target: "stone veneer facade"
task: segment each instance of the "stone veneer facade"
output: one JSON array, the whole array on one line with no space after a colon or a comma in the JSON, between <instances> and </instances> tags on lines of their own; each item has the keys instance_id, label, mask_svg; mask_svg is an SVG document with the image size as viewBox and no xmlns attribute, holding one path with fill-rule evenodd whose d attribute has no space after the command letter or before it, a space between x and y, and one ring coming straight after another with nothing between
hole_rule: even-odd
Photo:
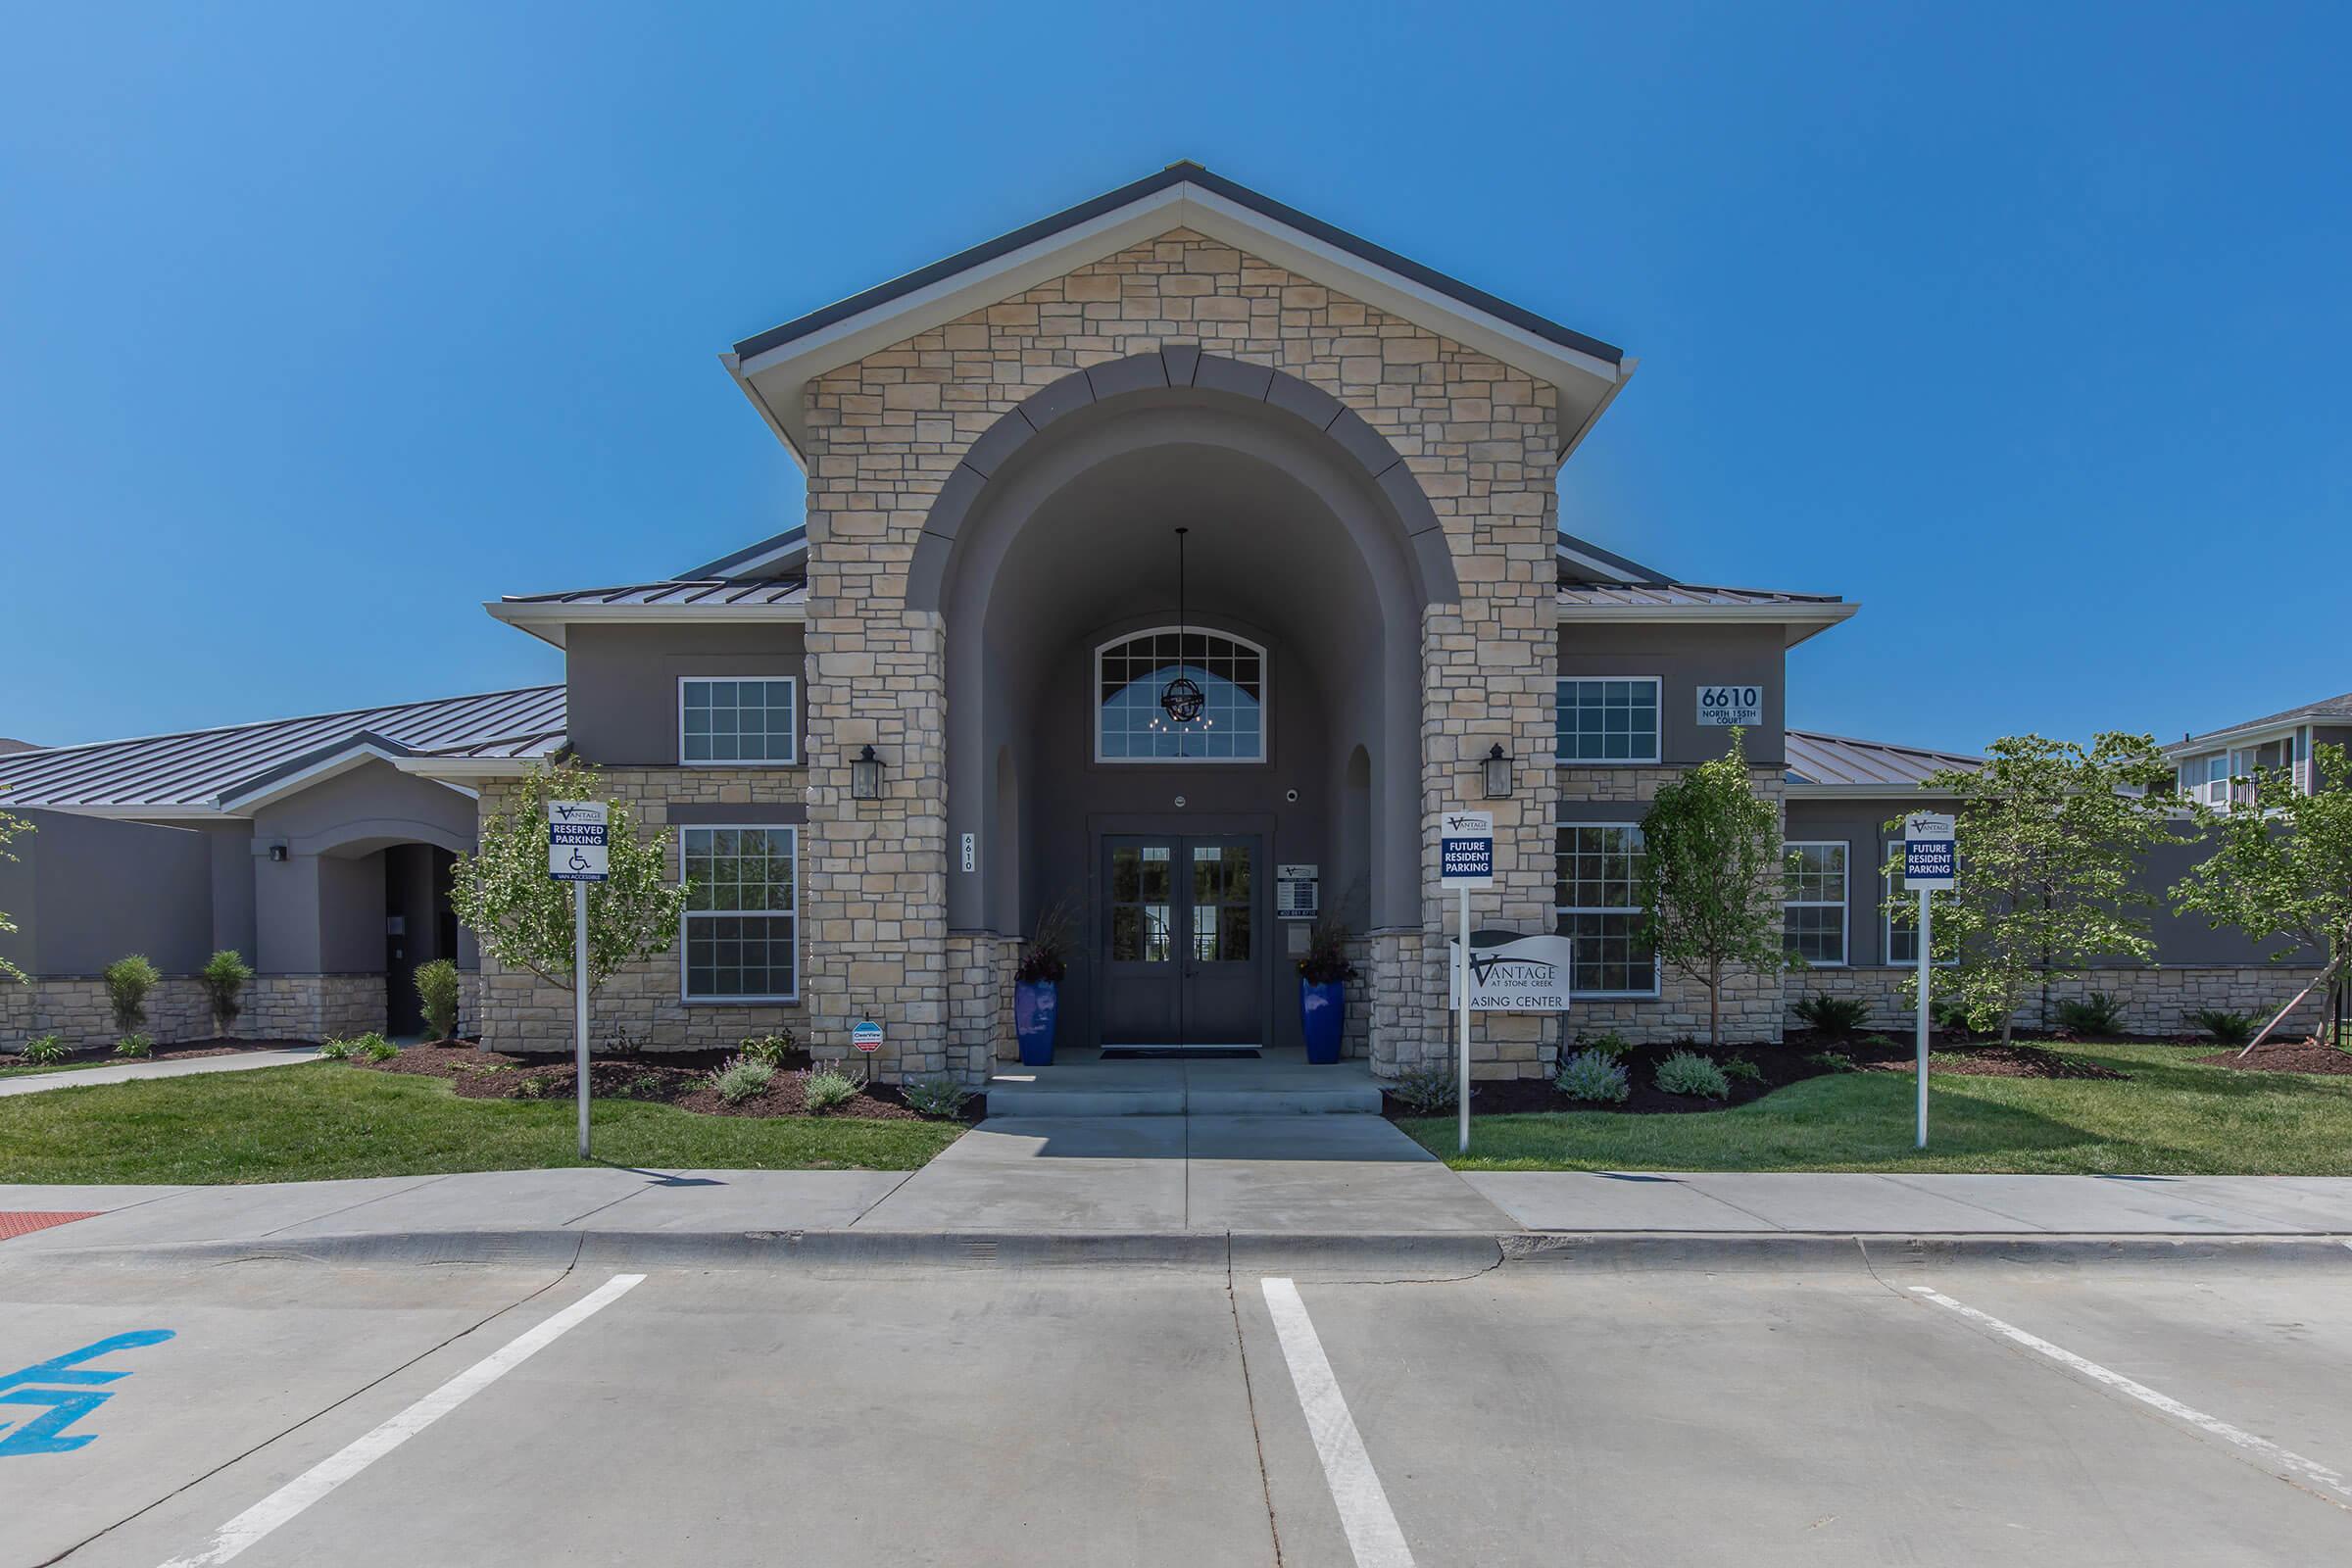
<instances>
[{"instance_id":1,"label":"stone veneer facade","mask_svg":"<svg viewBox=\"0 0 2352 1568\"><path fill-rule=\"evenodd\" d=\"M987 957L998 936L947 932L943 637L938 613L906 609L908 568L930 508L971 443L1032 393L1086 368L1177 346L1282 370L1340 400L1392 444L1442 522L1462 597L1423 612L1422 818L1432 845L1436 813L1476 791L1475 760L1494 741L1519 758L1548 758L1552 749L1554 469L1561 439L1554 390L1496 361L1221 243L1179 228L911 338L822 377L808 390L808 803L811 830L802 862L803 907L811 933L854 932L854 954L810 964L806 1001L816 1040L839 1039L858 1017L880 1018L893 1033L885 1072L979 1071L983 1032L1003 1025L1004 965ZM1443 919L1432 849L1424 851L1421 928L1376 932L1370 950L1369 1051L1383 1072L1446 1051ZM1496 891L1487 896L1485 918L1536 930L1550 920L1549 771L1523 766L1517 797L1497 806ZM1483 1073L1541 1072L1556 1020L1490 1018ZM891 760L882 801L850 799L848 759L869 743Z\"/></svg>"},{"instance_id":2,"label":"stone veneer facade","mask_svg":"<svg viewBox=\"0 0 2352 1568\"><path fill-rule=\"evenodd\" d=\"M258 975L247 987L234 1032L239 1039L319 1041L385 1028L387 985L382 974ZM95 976L49 976L21 985L0 983L0 1043L12 1048L25 1040L56 1033L74 1050L109 1046L118 1038L103 980ZM144 1032L163 1047L215 1036L209 1004L195 976L166 975L147 999Z\"/></svg>"},{"instance_id":3,"label":"stone veneer facade","mask_svg":"<svg viewBox=\"0 0 2352 1568\"><path fill-rule=\"evenodd\" d=\"M595 1049L724 1050L749 1036L789 1029L810 1044L803 1004L687 1004L682 999L680 952L675 944L666 953L612 975L597 993L591 1019ZM670 815L673 807L744 806L754 825L796 825L778 818L802 805L806 770L797 766L747 768L654 766L613 766L598 769L607 795L631 807L640 833L669 832L665 869L673 879L680 874L680 843ZM570 991L548 986L528 972L503 968L486 951L466 994L485 1042L501 1050L563 1051L573 1045L573 1001ZM805 972L847 946L851 931L809 921L806 884L808 851L804 842L798 954ZM516 791L511 782L489 781L480 792L479 809L484 820L511 807ZM849 1049L846 1033L839 1040L812 1042L819 1054L843 1054ZM808 996L808 976L803 973L802 996Z\"/></svg>"},{"instance_id":4,"label":"stone veneer facade","mask_svg":"<svg viewBox=\"0 0 2352 1568\"><path fill-rule=\"evenodd\" d=\"M2105 968L2052 981L2047 995L2053 1017L2043 1018L2040 997L2016 1012L2018 1027L2038 1030L2054 1026L2056 1006L2101 990L2124 1004L2123 1030L2139 1035L2193 1035L2199 1031L2192 1015L2206 1008L2260 1016L2265 1022L2321 972L2316 967L2153 965L2140 968ZM1785 983L1790 1004L1815 994L1863 1000L1870 1007L1866 1028L1906 1034L1917 1025L1906 988L1912 968L1873 966L1852 968L1820 968L1788 974ZM2302 1035L2325 1025L2326 993L2315 993L2296 1007L2281 1027Z\"/></svg>"}]
</instances>

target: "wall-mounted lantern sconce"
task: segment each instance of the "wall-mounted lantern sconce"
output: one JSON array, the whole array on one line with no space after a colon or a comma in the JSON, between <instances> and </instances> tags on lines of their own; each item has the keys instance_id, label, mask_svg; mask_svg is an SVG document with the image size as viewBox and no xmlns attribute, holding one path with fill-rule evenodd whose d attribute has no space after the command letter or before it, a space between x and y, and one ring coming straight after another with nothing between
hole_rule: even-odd
<instances>
[{"instance_id":1,"label":"wall-mounted lantern sconce","mask_svg":"<svg viewBox=\"0 0 2352 1568\"><path fill-rule=\"evenodd\" d=\"M273 862L285 862L289 858L287 846L280 844L272 844L269 850L269 858Z\"/></svg>"},{"instance_id":2,"label":"wall-mounted lantern sconce","mask_svg":"<svg viewBox=\"0 0 2352 1568\"><path fill-rule=\"evenodd\" d=\"M860 801L878 801L881 797L884 762L877 757L873 747L869 744L863 746L858 756L852 760L852 798Z\"/></svg>"},{"instance_id":3,"label":"wall-mounted lantern sconce","mask_svg":"<svg viewBox=\"0 0 2352 1568\"><path fill-rule=\"evenodd\" d=\"M1497 742L1493 746L1483 762L1485 798L1492 800L1509 799L1512 793L1512 760Z\"/></svg>"}]
</instances>

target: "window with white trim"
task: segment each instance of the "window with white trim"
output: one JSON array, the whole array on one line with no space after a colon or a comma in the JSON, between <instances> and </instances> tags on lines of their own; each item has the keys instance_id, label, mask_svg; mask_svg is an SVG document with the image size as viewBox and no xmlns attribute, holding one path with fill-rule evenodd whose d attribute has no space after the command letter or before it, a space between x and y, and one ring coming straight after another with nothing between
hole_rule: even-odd
<instances>
[{"instance_id":1,"label":"window with white trim","mask_svg":"<svg viewBox=\"0 0 2352 1568\"><path fill-rule=\"evenodd\" d=\"M1786 950L1817 967L1841 966L1847 964L1847 844L1842 841L1800 841L1785 843L1784 912Z\"/></svg>"},{"instance_id":2,"label":"window with white trim","mask_svg":"<svg viewBox=\"0 0 2352 1568\"><path fill-rule=\"evenodd\" d=\"M1637 901L1643 838L1638 824L1560 824L1555 829L1555 932L1572 940L1573 951L1572 996L1591 998L1653 998L1659 992L1655 956L1641 935L1643 911Z\"/></svg>"},{"instance_id":3,"label":"window with white trim","mask_svg":"<svg viewBox=\"0 0 2352 1568\"><path fill-rule=\"evenodd\" d=\"M680 729L680 761L687 765L796 763L797 760L797 680L791 677L682 677L679 682Z\"/></svg>"},{"instance_id":4,"label":"window with white trim","mask_svg":"<svg viewBox=\"0 0 2352 1568\"><path fill-rule=\"evenodd\" d=\"M1246 639L1206 630L1166 627L1138 633L1103 644L1095 651L1095 673L1098 698L1095 759L1100 762L1262 762L1266 759L1264 719L1267 657L1264 649ZM1177 724L1160 705L1163 692L1181 673L1200 688L1203 703L1198 719Z\"/></svg>"},{"instance_id":5,"label":"window with white trim","mask_svg":"<svg viewBox=\"0 0 2352 1568\"><path fill-rule=\"evenodd\" d=\"M1883 908L1885 962L1890 965L1916 965L1918 958L1918 924L1915 911L1916 898L1908 890L1902 867L1904 852L1902 841L1889 841L1883 847L1886 859L1885 885L1890 903ZM1935 960L1939 964L1952 962L1949 957Z\"/></svg>"},{"instance_id":6,"label":"window with white trim","mask_svg":"<svg viewBox=\"0 0 2352 1568\"><path fill-rule=\"evenodd\" d=\"M1563 762L1656 763L1660 759L1660 677L1559 677L1556 686L1556 759Z\"/></svg>"},{"instance_id":7,"label":"window with white trim","mask_svg":"<svg viewBox=\"0 0 2352 1568\"><path fill-rule=\"evenodd\" d=\"M689 889L681 942L682 997L687 1002L783 1002L797 999L797 829L790 826L744 825L740 826L687 826L681 829L682 870Z\"/></svg>"}]
</instances>

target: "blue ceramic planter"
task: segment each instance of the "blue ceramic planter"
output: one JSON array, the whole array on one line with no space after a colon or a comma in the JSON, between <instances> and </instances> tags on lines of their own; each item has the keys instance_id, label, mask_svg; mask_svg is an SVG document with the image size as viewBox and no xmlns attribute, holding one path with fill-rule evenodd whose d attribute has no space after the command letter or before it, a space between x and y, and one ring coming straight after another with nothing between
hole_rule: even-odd
<instances>
[{"instance_id":1,"label":"blue ceramic planter","mask_svg":"<svg viewBox=\"0 0 2352 1568\"><path fill-rule=\"evenodd\" d=\"M1299 983L1300 1017L1307 1060L1311 1063L1336 1063L1340 1058L1346 1012L1346 983L1339 981L1313 983L1302 979Z\"/></svg>"},{"instance_id":2,"label":"blue ceramic planter","mask_svg":"<svg viewBox=\"0 0 2352 1568\"><path fill-rule=\"evenodd\" d=\"M1058 1006L1057 983L1052 981L1016 982L1015 1024L1021 1063L1038 1067L1052 1064Z\"/></svg>"}]
</instances>

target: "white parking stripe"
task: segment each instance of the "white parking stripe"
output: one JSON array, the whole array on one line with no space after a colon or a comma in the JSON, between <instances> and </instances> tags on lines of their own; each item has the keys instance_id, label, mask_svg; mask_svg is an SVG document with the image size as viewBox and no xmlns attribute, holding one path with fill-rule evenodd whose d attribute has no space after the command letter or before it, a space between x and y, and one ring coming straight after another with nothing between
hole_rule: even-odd
<instances>
[{"instance_id":1,"label":"white parking stripe","mask_svg":"<svg viewBox=\"0 0 2352 1568\"><path fill-rule=\"evenodd\" d=\"M618 1274L575 1303L560 1311L292 1481L222 1527L196 1554L173 1558L163 1568L198 1568L227 1562L576 1326L643 1281L643 1274Z\"/></svg>"},{"instance_id":2,"label":"white parking stripe","mask_svg":"<svg viewBox=\"0 0 2352 1568\"><path fill-rule=\"evenodd\" d=\"M1329 1488L1358 1568L1412 1568L1413 1561L1303 1303L1292 1279L1266 1276L1260 1284Z\"/></svg>"},{"instance_id":3,"label":"white parking stripe","mask_svg":"<svg viewBox=\"0 0 2352 1568\"><path fill-rule=\"evenodd\" d=\"M2336 1471L2181 1402L1930 1288L1913 1285L1911 1293L2187 1424L2258 1455L2274 1470L2334 1494L2336 1498L2352 1500L2352 1484Z\"/></svg>"}]
</instances>

